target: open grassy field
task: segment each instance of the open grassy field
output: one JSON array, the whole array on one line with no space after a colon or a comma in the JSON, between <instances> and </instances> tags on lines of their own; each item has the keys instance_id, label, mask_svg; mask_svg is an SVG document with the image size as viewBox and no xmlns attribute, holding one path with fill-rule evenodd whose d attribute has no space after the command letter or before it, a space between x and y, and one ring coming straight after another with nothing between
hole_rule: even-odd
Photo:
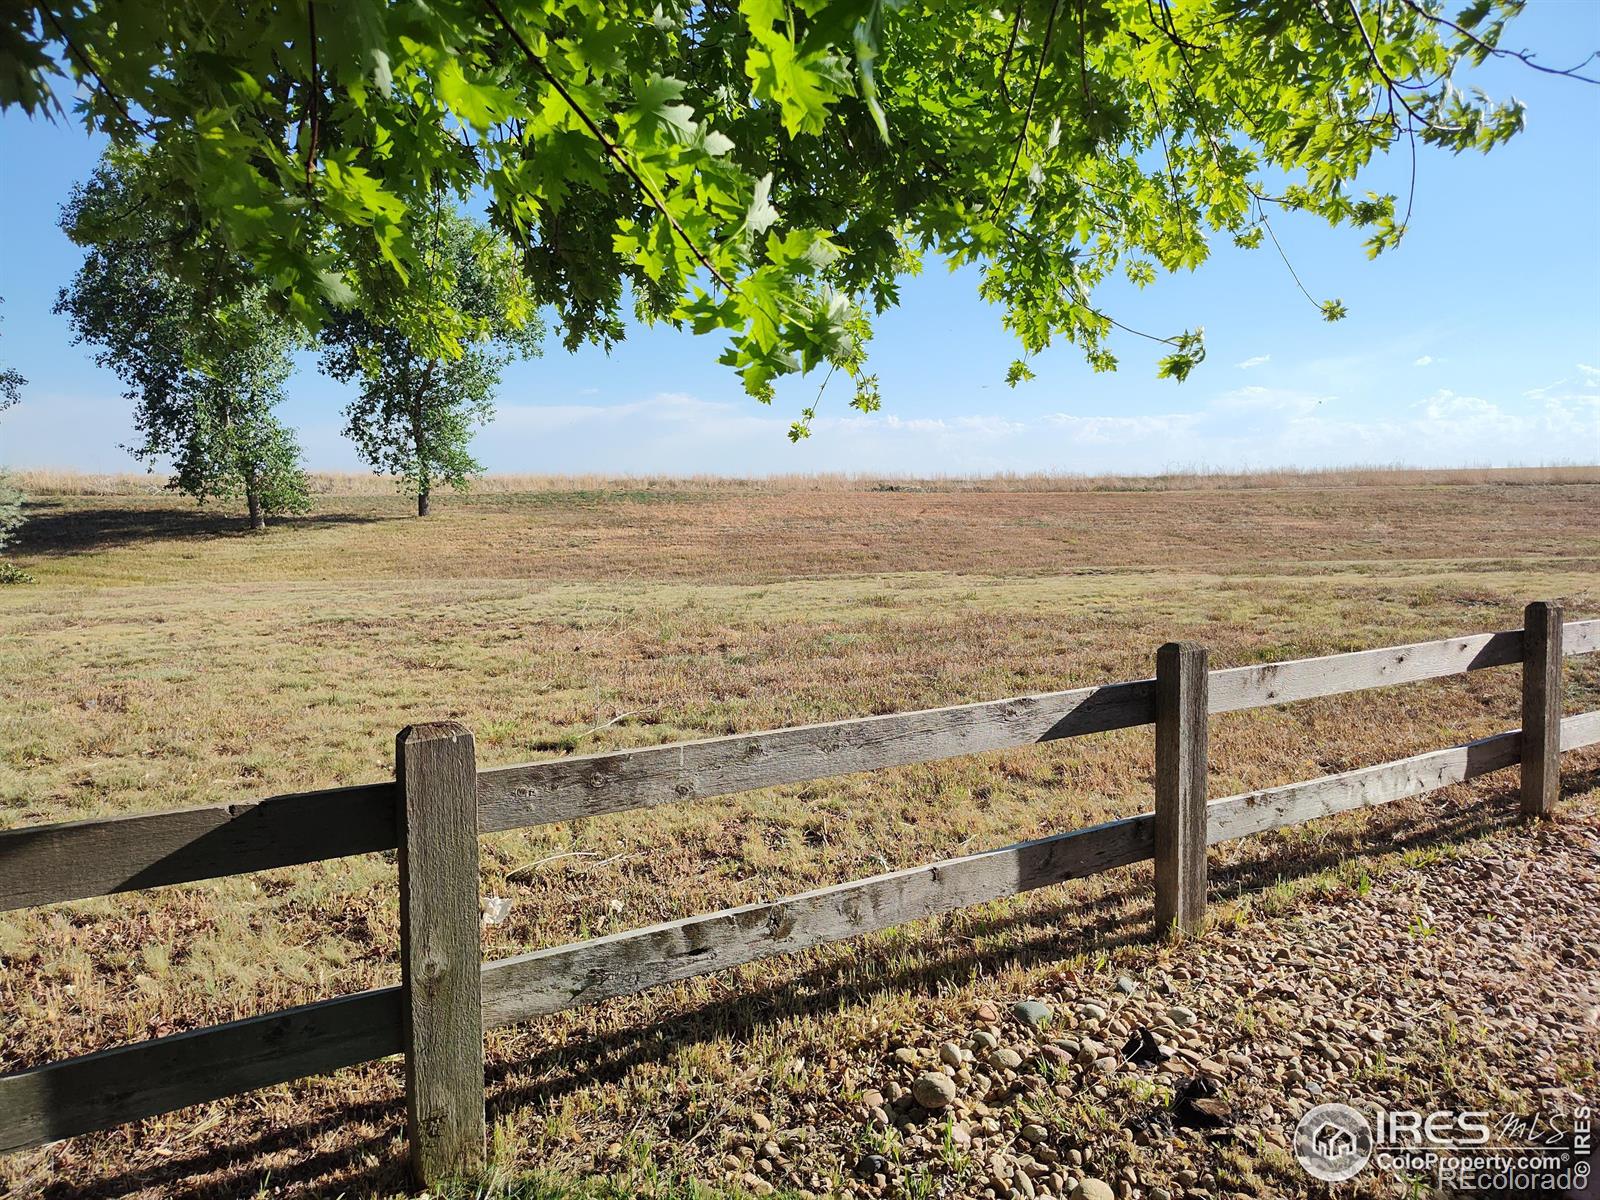
<instances>
[{"instance_id":1,"label":"open grassy field","mask_svg":"<svg viewBox=\"0 0 1600 1200\"><path fill-rule=\"evenodd\" d=\"M1195 639L1220 667L1518 626L1527 599L1558 598L1573 618L1600 616L1600 468L1551 473L1305 477L1151 488L934 485L893 491L865 482L605 482L442 498L426 521L382 491L319 495L315 512L252 537L231 518L164 495L94 494L61 478L35 500L15 558L38 582L0 591L0 824L10 826L376 780L391 773L394 732L410 722L456 718L476 732L479 766L1145 677L1162 641ZM1138 868L492 1035L489 1099L500 1175L622 1173L641 1191L679 1177L738 1187L749 1117L816 1126L846 1062L881 1059L902 1025L1029 993L1063 969L1116 973L1147 953L1148 869ZM512 900L509 919L484 930L489 958L991 847L1149 808L1154 760L1148 729L485 838L482 893ZM382 855L6 915L0 922L0 1066L5 1069L397 981L395 871ZM398 1066L384 1062L0 1159L0 1190L54 1196L392 1193L403 1188ZM1517 725L1518 674L1506 669L1214 720L1212 795L1284 783L1435 748ZM1247 913L1474 842L1508 821L1514 775L1216 851L1213 896ZM1415 1087L1461 1098L1493 1086L1496 1061L1468 1059L1445 1080L1416 1065ZM1592 657L1569 661L1568 712L1600 706L1600 670ZM1574 805L1591 804L1600 752L1566 756ZM814 1148L818 1192L827 1191L860 1147Z\"/></svg>"}]
</instances>

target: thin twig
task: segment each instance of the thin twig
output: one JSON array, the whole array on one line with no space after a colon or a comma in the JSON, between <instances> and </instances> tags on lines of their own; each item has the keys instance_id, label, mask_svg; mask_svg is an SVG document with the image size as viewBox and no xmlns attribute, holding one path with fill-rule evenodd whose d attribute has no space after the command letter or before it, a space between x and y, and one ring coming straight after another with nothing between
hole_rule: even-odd
<instances>
[{"instance_id":1,"label":"thin twig","mask_svg":"<svg viewBox=\"0 0 1600 1200\"><path fill-rule=\"evenodd\" d=\"M1157 26L1162 32L1182 53L1190 49L1208 51L1214 48L1185 40L1178 32L1175 16L1170 8L1169 0L1159 0L1159 6L1165 20L1157 22Z\"/></svg>"},{"instance_id":2,"label":"thin twig","mask_svg":"<svg viewBox=\"0 0 1600 1200\"><path fill-rule=\"evenodd\" d=\"M629 717L653 711L653 707L621 713L607 721L587 729L573 736L571 740L575 742L618 723Z\"/></svg>"},{"instance_id":3,"label":"thin twig","mask_svg":"<svg viewBox=\"0 0 1600 1200\"><path fill-rule=\"evenodd\" d=\"M1405 216L1402 222L1402 226L1409 226L1413 214L1417 177L1417 165L1418 159L1416 141L1416 134L1414 129L1408 129L1410 164L1407 202Z\"/></svg>"},{"instance_id":4,"label":"thin twig","mask_svg":"<svg viewBox=\"0 0 1600 1200\"><path fill-rule=\"evenodd\" d=\"M1180 343L1179 338L1172 336L1165 337L1149 333L1124 324L1103 311L1087 304L1082 296L1078 294L1077 299L1094 317L1105 321L1112 326L1132 335L1161 344L1177 347ZM1047 251L1034 233L1009 222L1005 228L1011 235L1032 240L1041 253Z\"/></svg>"},{"instance_id":5,"label":"thin twig","mask_svg":"<svg viewBox=\"0 0 1600 1200\"><path fill-rule=\"evenodd\" d=\"M727 1114L731 1107L732 1100L724 1100L720 1107L692 1134L682 1143L685 1147L692 1145L696 1141L719 1119Z\"/></svg>"},{"instance_id":6,"label":"thin twig","mask_svg":"<svg viewBox=\"0 0 1600 1200\"><path fill-rule=\"evenodd\" d=\"M588 865L589 866L579 874L587 875L611 863L634 856L634 852L623 852Z\"/></svg>"},{"instance_id":7,"label":"thin twig","mask_svg":"<svg viewBox=\"0 0 1600 1200\"><path fill-rule=\"evenodd\" d=\"M320 132L319 97L320 93L315 8L314 0L307 0L307 8L310 66L310 73L308 101L308 141L305 171L305 180L308 194L312 193L312 184Z\"/></svg>"},{"instance_id":8,"label":"thin twig","mask_svg":"<svg viewBox=\"0 0 1600 1200\"><path fill-rule=\"evenodd\" d=\"M1006 81L1017 43L1026 0L1017 0L1017 6L1005 55L1002 62L998 78L998 87L1008 107L1013 105Z\"/></svg>"},{"instance_id":9,"label":"thin twig","mask_svg":"<svg viewBox=\"0 0 1600 1200\"><path fill-rule=\"evenodd\" d=\"M1257 207L1258 216L1263 227L1272 241L1293 280L1299 289L1312 304L1321 309L1321 305L1307 289L1301 280L1283 248L1258 202Z\"/></svg>"},{"instance_id":10,"label":"thin twig","mask_svg":"<svg viewBox=\"0 0 1600 1200\"><path fill-rule=\"evenodd\" d=\"M1093 107L1087 72L1085 23L1086 19L1086 6L1083 0L1078 0L1077 10L1078 20L1078 44L1081 85L1086 112L1092 115Z\"/></svg>"},{"instance_id":11,"label":"thin twig","mask_svg":"<svg viewBox=\"0 0 1600 1200\"><path fill-rule=\"evenodd\" d=\"M1018 137L1017 146L1007 179L995 207L999 209L1004 205L1027 142L1027 136L1049 50L1057 16L1060 6L1060 0L1055 0L1051 8L1040 50L1039 62L1032 83L1022 127Z\"/></svg>"},{"instance_id":12,"label":"thin twig","mask_svg":"<svg viewBox=\"0 0 1600 1200\"><path fill-rule=\"evenodd\" d=\"M106 84L85 53L74 42L49 8L41 6L41 13L61 38L72 57L76 58L85 72L90 76L96 89L108 100L135 131L146 136L152 136L143 124L134 119L124 102Z\"/></svg>"},{"instance_id":13,"label":"thin twig","mask_svg":"<svg viewBox=\"0 0 1600 1200\"><path fill-rule=\"evenodd\" d=\"M1404 5L1418 15L1437 25L1445 27L1486 54L1498 57L1514 58L1530 68L1543 73L1572 79L1593 85L1600 85L1600 78L1578 74L1583 68L1600 57L1600 51L1593 51L1573 67L1564 69L1548 67L1536 62L1530 52L1508 50L1488 43L1460 25L1440 15L1430 12L1414 0L1401 0Z\"/></svg>"},{"instance_id":14,"label":"thin twig","mask_svg":"<svg viewBox=\"0 0 1600 1200\"><path fill-rule=\"evenodd\" d=\"M830 369L819 387L816 399L813 403L813 408L821 400L826 389L838 368L838 364L830 362Z\"/></svg>"},{"instance_id":15,"label":"thin twig","mask_svg":"<svg viewBox=\"0 0 1600 1200\"><path fill-rule=\"evenodd\" d=\"M1345 0L1352 14L1371 63L1387 87L1390 99L1391 116L1394 101L1398 101L1412 119L1430 129L1442 132L1459 132L1459 127L1438 125L1416 111L1405 97L1403 90L1381 63L1374 43L1365 26L1357 0Z\"/></svg>"},{"instance_id":16,"label":"thin twig","mask_svg":"<svg viewBox=\"0 0 1600 1200\"><path fill-rule=\"evenodd\" d=\"M1179 339L1174 336L1165 337L1149 333L1129 326L1119 321L1100 310L1091 308L1090 311L1096 316L1105 320L1114 327L1132 335L1161 344L1170 345L1175 347L1179 345Z\"/></svg>"},{"instance_id":17,"label":"thin twig","mask_svg":"<svg viewBox=\"0 0 1600 1200\"><path fill-rule=\"evenodd\" d=\"M1166 132L1166 119L1152 85L1147 82L1147 87L1157 119L1156 126L1159 139L1161 143L1168 177L1173 190L1174 203L1178 203L1181 192L1173 164Z\"/></svg>"},{"instance_id":18,"label":"thin twig","mask_svg":"<svg viewBox=\"0 0 1600 1200\"><path fill-rule=\"evenodd\" d=\"M599 852L571 851L547 856L529 864L514 869L505 876L507 882L513 882L530 876L538 867L557 861L574 857L600 857Z\"/></svg>"}]
</instances>

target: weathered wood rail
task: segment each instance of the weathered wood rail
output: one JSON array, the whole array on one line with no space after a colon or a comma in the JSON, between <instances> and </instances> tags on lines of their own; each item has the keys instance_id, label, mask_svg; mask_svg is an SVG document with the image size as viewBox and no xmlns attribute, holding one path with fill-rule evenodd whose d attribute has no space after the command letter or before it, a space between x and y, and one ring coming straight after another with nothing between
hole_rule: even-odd
<instances>
[{"instance_id":1,"label":"weathered wood rail","mask_svg":"<svg viewBox=\"0 0 1600 1200\"><path fill-rule=\"evenodd\" d=\"M482 1031L1154 859L1157 929L1195 929L1204 917L1207 845L1433 791L1521 763L1521 812L1547 818L1556 810L1560 752L1600 743L1600 710L1562 718L1562 660L1600 650L1600 619L1563 624L1555 604L1529 604L1523 629L1208 672L1202 647L1175 644L1161 649L1155 679L477 771L470 732L454 724L410 727L397 740L394 782L131 816L0 831L0 911L387 850L400 851L402 984L42 1065L0 1077L0 1151L14 1150L396 1054L405 1054L408 1128L418 1177L428 1182L475 1165L483 1154ZM1153 724L1157 741L1156 812L804 893L485 963L479 962L477 835ZM1523 665L1522 727L1469 743L1313 780L1215 800L1206 798L1207 716L1517 664Z\"/></svg>"}]
</instances>

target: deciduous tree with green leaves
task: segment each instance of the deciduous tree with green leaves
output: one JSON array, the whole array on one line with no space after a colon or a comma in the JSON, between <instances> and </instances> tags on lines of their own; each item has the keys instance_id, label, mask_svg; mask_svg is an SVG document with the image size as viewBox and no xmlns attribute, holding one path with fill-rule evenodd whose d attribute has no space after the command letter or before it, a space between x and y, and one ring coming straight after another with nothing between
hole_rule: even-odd
<instances>
[{"instance_id":1,"label":"deciduous tree with green leaves","mask_svg":"<svg viewBox=\"0 0 1600 1200\"><path fill-rule=\"evenodd\" d=\"M0 412L20 402L22 389L28 382L17 369L0 363ZM0 306L4 305L4 299L0 297Z\"/></svg>"},{"instance_id":2,"label":"deciduous tree with green leaves","mask_svg":"<svg viewBox=\"0 0 1600 1200\"><path fill-rule=\"evenodd\" d=\"M211 0L83 0L12 8L4 35L15 67L0 76L0 105L49 110L65 75L85 93L80 119L120 143L162 147L204 227L244 256L275 298L313 325L378 279L414 280L427 268L412 215L439 193L484 195L491 221L518 246L535 297L559 310L569 343L616 340L630 296L639 316L730 337L723 358L762 401L780 376L825 366L857 378L856 407L878 404L865 356L872 314L897 301L899 280L930 259L977 266L982 294L1000 305L1023 350L1007 378L1027 378L1027 357L1064 338L1108 370L1127 325L1097 298L1114 274L1142 285L1204 261L1217 235L1249 247L1275 240L1273 218L1297 212L1364 229L1371 255L1396 245L1409 219L1409 197L1363 190L1361 172L1386 150L1489 150L1522 128L1523 108L1464 87L1469 69L1496 56L1576 77L1584 64L1550 66L1507 41L1522 0L1472 0L1456 11L1437 0L925 0L439 0L430 4L238 2L221 21ZM1183 380L1205 354L1199 327L1155 336L1161 373ZM449 348L452 314L444 300L414 333ZM1325 318L1344 314L1339 300L1312 299Z\"/></svg>"},{"instance_id":3,"label":"deciduous tree with green leaves","mask_svg":"<svg viewBox=\"0 0 1600 1200\"><path fill-rule=\"evenodd\" d=\"M136 149L113 150L87 183L75 189L61 216L62 228L86 250L85 260L59 298L55 310L69 317L77 340L97 346L96 361L118 374L134 407L134 424L143 440L127 449L146 462L172 462L171 486L203 502L213 498L246 501L251 529L265 530L268 515L304 511L309 505L297 438L273 415L293 366L291 353L302 335L298 327L267 303L267 288L196 214L181 190L170 187L161 161ZM192 281L174 270L170 260L178 255L211 262L210 272Z\"/></svg>"},{"instance_id":4,"label":"deciduous tree with green leaves","mask_svg":"<svg viewBox=\"0 0 1600 1200\"><path fill-rule=\"evenodd\" d=\"M25 497L8 470L0 465L0 552L4 551L17 530L25 520L23 505ZM20 402L21 392L27 381L16 368L0 364L0 413ZM29 582L29 576L11 563L0 560L0 583ZM5 302L0 297L0 306Z\"/></svg>"},{"instance_id":5,"label":"deciduous tree with green leaves","mask_svg":"<svg viewBox=\"0 0 1600 1200\"><path fill-rule=\"evenodd\" d=\"M432 491L441 484L462 490L481 468L468 449L473 430L491 419L503 367L514 358L537 355L544 330L516 255L504 239L456 212L442 195L417 217L429 226L416 239L424 246L422 269L410 284L371 288L363 305L334 311L321 328L323 370L342 382L358 381L359 394L346 410L347 433L375 471L394 474L415 497L419 516L429 515ZM455 354L425 333L429 316L443 308L451 312Z\"/></svg>"}]
</instances>

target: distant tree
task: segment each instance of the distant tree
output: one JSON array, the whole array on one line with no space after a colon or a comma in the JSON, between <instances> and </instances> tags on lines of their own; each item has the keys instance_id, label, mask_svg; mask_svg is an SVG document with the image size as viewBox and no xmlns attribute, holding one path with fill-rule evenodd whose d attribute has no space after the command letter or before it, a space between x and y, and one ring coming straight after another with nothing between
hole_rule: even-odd
<instances>
[{"instance_id":1,"label":"distant tree","mask_svg":"<svg viewBox=\"0 0 1600 1200\"><path fill-rule=\"evenodd\" d=\"M0 364L0 412L18 403L21 397L21 390L28 382L17 369ZM4 305L4 299L0 297L0 305Z\"/></svg>"},{"instance_id":2,"label":"distant tree","mask_svg":"<svg viewBox=\"0 0 1600 1200\"><path fill-rule=\"evenodd\" d=\"M210 498L246 501L251 529L264 530L268 515L305 510L309 502L295 434L273 415L292 367L298 328L266 303L266 290L228 248L207 240L185 204L166 186L161 165L138 151L119 150L106 157L87 184L75 188L62 214L61 225L87 253L70 286L61 291L55 310L69 316L77 340L100 347L95 359L122 379L142 441L127 449L148 464L169 459L174 469L170 485L203 503ZM173 263L179 246L185 258L182 274ZM192 271L195 261L209 264L198 280ZM207 253L196 258L196 240Z\"/></svg>"},{"instance_id":3,"label":"distant tree","mask_svg":"<svg viewBox=\"0 0 1600 1200\"><path fill-rule=\"evenodd\" d=\"M24 495L9 472L0 466L0 552L4 550L25 519L23 507ZM28 382L17 369L0 364L0 412L20 402L21 390ZM28 582L29 577L13 564L0 561L0 583Z\"/></svg>"},{"instance_id":4,"label":"distant tree","mask_svg":"<svg viewBox=\"0 0 1600 1200\"><path fill-rule=\"evenodd\" d=\"M0 469L0 552L4 551L18 528L25 522L24 505L25 495L15 482L10 472ZM0 557L0 584L31 582L31 577L11 562Z\"/></svg>"},{"instance_id":5,"label":"distant tree","mask_svg":"<svg viewBox=\"0 0 1600 1200\"><path fill-rule=\"evenodd\" d=\"M501 238L445 206L444 197L436 197L424 230L413 234L424 246L423 268L407 288L383 288L365 305L336 312L321 329L323 370L341 382L359 382L359 396L346 408L346 432L375 472L393 474L416 499L418 516L428 516L433 489L444 484L461 491L482 468L468 451L473 430L493 419L494 397L504 366L515 358L537 356L544 331L515 253ZM451 328L442 331L434 318L440 312L450 313Z\"/></svg>"}]
</instances>

